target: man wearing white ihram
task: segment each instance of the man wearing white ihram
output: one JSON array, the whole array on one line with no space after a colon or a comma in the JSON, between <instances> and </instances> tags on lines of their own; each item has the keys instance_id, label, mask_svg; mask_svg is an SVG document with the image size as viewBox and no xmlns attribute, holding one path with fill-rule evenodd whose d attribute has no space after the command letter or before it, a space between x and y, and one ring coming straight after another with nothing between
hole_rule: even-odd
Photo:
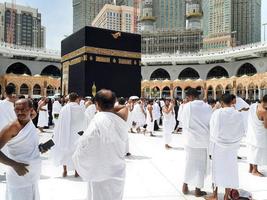
<instances>
[{"instance_id":1,"label":"man wearing white ihram","mask_svg":"<svg viewBox=\"0 0 267 200\"><path fill-rule=\"evenodd\" d=\"M154 128L154 123L153 108L153 100L150 99L148 102L148 104L146 110L146 122L147 126L146 128L146 132L150 133L151 136L153 136Z\"/></svg>"},{"instance_id":2,"label":"man wearing white ihram","mask_svg":"<svg viewBox=\"0 0 267 200\"><path fill-rule=\"evenodd\" d=\"M77 93L69 93L69 102L61 109L58 122L54 130L54 136L53 141L54 139L55 145L52 151L52 156L55 166L63 165L63 177L67 177L67 166L70 171L74 168L72 158L72 156L76 148L78 140L80 136L79 136L78 132L84 131L86 127L85 126L86 124L84 111L83 107L79 105L79 99ZM79 176L75 170L75 177Z\"/></svg>"},{"instance_id":3,"label":"man wearing white ihram","mask_svg":"<svg viewBox=\"0 0 267 200\"><path fill-rule=\"evenodd\" d=\"M57 97L53 103L52 108L52 113L54 125L56 126L59 116L60 111L62 108L62 106L60 102L59 101L59 97Z\"/></svg>"},{"instance_id":4,"label":"man wearing white ihram","mask_svg":"<svg viewBox=\"0 0 267 200\"><path fill-rule=\"evenodd\" d=\"M133 123L134 121L136 125L135 125L137 133L140 133L141 129L141 127L143 127L145 125L146 121L146 117L145 113L146 114L144 109L144 105L142 101L140 100L136 102L133 109L132 113L132 117Z\"/></svg>"},{"instance_id":5,"label":"man wearing white ihram","mask_svg":"<svg viewBox=\"0 0 267 200\"><path fill-rule=\"evenodd\" d=\"M5 92L6 96L5 100L1 101L0 104L0 131L7 125L11 122L15 121L17 117L14 111L14 104L15 98L16 97L12 96L15 92L15 88L13 86L9 85L7 87L6 85Z\"/></svg>"},{"instance_id":6,"label":"man wearing white ihram","mask_svg":"<svg viewBox=\"0 0 267 200\"><path fill-rule=\"evenodd\" d=\"M41 132L44 132L43 128L48 126L48 116L49 118L48 113L48 98L44 98L44 100L39 104L38 109L39 113L37 126Z\"/></svg>"},{"instance_id":7,"label":"man wearing white ihram","mask_svg":"<svg viewBox=\"0 0 267 200\"><path fill-rule=\"evenodd\" d=\"M199 96L199 92L195 89L189 88L186 94L189 101L188 103L184 105L182 116L183 132L185 139L185 151L186 155L185 170L184 182L182 190L185 195L189 193L188 185L191 185L195 187L195 196L198 197L206 195L206 192L200 190L204 187L204 181L207 170L209 139L209 123L212 112L211 107L202 100L198 100Z\"/></svg>"},{"instance_id":8,"label":"man wearing white ihram","mask_svg":"<svg viewBox=\"0 0 267 200\"><path fill-rule=\"evenodd\" d=\"M2 149L5 144L8 151L6 155L0 151L0 162L8 166L6 174L7 183L6 198L8 200L39 200L38 182L40 178L41 168L41 162L40 155L38 147L39 143L39 138L35 127L31 120L31 114L33 110L33 106L31 101L27 99L20 99L15 104L15 111L17 116L17 120L5 127L0 133L0 149Z\"/></svg>"},{"instance_id":9,"label":"man wearing white ihram","mask_svg":"<svg viewBox=\"0 0 267 200\"><path fill-rule=\"evenodd\" d=\"M247 139L248 147L248 162L250 163L250 167L249 172L256 176L260 176L260 177L264 176L263 174L258 171L258 165L267 165L267 96L266 94L263 98L261 103L256 103L251 105L249 110L248 123Z\"/></svg>"},{"instance_id":10,"label":"man wearing white ihram","mask_svg":"<svg viewBox=\"0 0 267 200\"><path fill-rule=\"evenodd\" d=\"M80 140L76 150L73 156L75 167L78 172L83 179L88 182L88 200L122 200L124 187L126 164L124 159L125 153L125 149L128 135L127 134L128 125L127 124L127 120L128 110L126 106L122 106L114 107L116 96L112 91L103 89L97 92L95 100L98 112L91 122L89 127Z\"/></svg>"},{"instance_id":11,"label":"man wearing white ihram","mask_svg":"<svg viewBox=\"0 0 267 200\"><path fill-rule=\"evenodd\" d=\"M91 121L95 115L97 111L96 112L96 107L94 103L94 99L90 99L86 102L85 107L86 107L85 111L86 123L86 128L88 127Z\"/></svg>"},{"instance_id":12,"label":"man wearing white ihram","mask_svg":"<svg viewBox=\"0 0 267 200\"><path fill-rule=\"evenodd\" d=\"M165 143L165 148L167 149L172 148L170 145L172 139L172 135L171 135L174 130L176 124L174 108L174 103L170 101L172 100L167 99L164 101L164 105L162 109L163 117L163 135Z\"/></svg>"},{"instance_id":13,"label":"man wearing white ihram","mask_svg":"<svg viewBox=\"0 0 267 200\"><path fill-rule=\"evenodd\" d=\"M230 190L239 188L238 165L237 154L242 138L245 134L245 127L242 114L233 107L232 106L232 98L230 94L224 94L222 97L222 108L215 111L212 115L210 122L210 139L212 143L211 153L212 157L212 179L215 189L212 196L205 198L211 200L218 200L218 187L224 188L225 190L224 200L229 200Z\"/></svg>"}]
</instances>

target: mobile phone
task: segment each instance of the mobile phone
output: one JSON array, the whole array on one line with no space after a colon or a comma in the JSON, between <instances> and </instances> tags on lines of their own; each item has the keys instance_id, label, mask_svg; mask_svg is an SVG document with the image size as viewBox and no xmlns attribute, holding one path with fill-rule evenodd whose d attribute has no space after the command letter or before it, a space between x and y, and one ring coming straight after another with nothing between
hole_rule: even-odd
<instances>
[{"instance_id":1,"label":"mobile phone","mask_svg":"<svg viewBox=\"0 0 267 200\"><path fill-rule=\"evenodd\" d=\"M78 133L81 137L84 133L84 131L79 131Z\"/></svg>"},{"instance_id":2,"label":"mobile phone","mask_svg":"<svg viewBox=\"0 0 267 200\"><path fill-rule=\"evenodd\" d=\"M52 139L48 140L47 142L39 144L38 148L39 146L39 151L42 152L49 151L47 150L51 149L51 146L52 148L55 144Z\"/></svg>"}]
</instances>

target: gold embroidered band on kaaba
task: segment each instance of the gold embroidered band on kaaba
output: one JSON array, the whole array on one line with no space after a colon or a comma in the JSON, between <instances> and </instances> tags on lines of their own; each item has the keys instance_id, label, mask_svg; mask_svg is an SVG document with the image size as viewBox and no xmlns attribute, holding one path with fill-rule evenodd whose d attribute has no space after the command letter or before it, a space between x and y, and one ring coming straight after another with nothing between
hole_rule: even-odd
<instances>
[{"instance_id":1,"label":"gold embroidered band on kaaba","mask_svg":"<svg viewBox=\"0 0 267 200\"><path fill-rule=\"evenodd\" d=\"M101 55L106 56L110 56L127 58L134 59L141 59L141 53L125 51L110 49L100 48L94 47L90 47L86 46L67 54L62 57L61 61L64 62L71 59L84 54L86 53L93 54Z\"/></svg>"}]
</instances>

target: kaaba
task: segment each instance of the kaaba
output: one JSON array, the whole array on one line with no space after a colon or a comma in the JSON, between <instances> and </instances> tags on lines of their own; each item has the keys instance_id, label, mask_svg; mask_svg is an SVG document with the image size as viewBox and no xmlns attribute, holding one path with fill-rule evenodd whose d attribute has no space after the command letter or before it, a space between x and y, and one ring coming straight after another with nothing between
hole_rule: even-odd
<instances>
[{"instance_id":1,"label":"kaaba","mask_svg":"<svg viewBox=\"0 0 267 200\"><path fill-rule=\"evenodd\" d=\"M95 92L103 88L110 89L115 92L117 96L124 97L128 97L134 95L140 96L141 92L141 37L139 34L135 34L115 31L93 27L86 26L77 32L72 34L61 42L62 70L62 91L64 95L71 92L76 92L82 96L90 96L95 94Z\"/></svg>"}]
</instances>

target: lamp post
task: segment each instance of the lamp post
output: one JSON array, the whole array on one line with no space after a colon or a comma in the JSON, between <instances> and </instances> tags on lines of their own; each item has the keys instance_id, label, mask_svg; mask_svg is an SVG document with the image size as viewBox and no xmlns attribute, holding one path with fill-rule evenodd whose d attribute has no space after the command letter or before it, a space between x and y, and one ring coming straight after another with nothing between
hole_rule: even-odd
<instances>
[{"instance_id":1,"label":"lamp post","mask_svg":"<svg viewBox=\"0 0 267 200\"><path fill-rule=\"evenodd\" d=\"M236 45L237 44L236 37L237 31L232 31L231 33L231 37L232 39L232 35L233 33L232 45L231 45L233 49L234 45L234 41Z\"/></svg>"},{"instance_id":2,"label":"lamp post","mask_svg":"<svg viewBox=\"0 0 267 200\"><path fill-rule=\"evenodd\" d=\"M173 45L174 55L176 52L175 48L176 46L176 40L179 38L177 37L171 37L171 38L173 41Z\"/></svg>"},{"instance_id":3,"label":"lamp post","mask_svg":"<svg viewBox=\"0 0 267 200\"><path fill-rule=\"evenodd\" d=\"M263 23L265 24L262 24L264 28L264 43L266 40L266 27L267 23Z\"/></svg>"},{"instance_id":4,"label":"lamp post","mask_svg":"<svg viewBox=\"0 0 267 200\"><path fill-rule=\"evenodd\" d=\"M96 94L96 86L94 82L92 88L92 94L94 98Z\"/></svg>"}]
</instances>

